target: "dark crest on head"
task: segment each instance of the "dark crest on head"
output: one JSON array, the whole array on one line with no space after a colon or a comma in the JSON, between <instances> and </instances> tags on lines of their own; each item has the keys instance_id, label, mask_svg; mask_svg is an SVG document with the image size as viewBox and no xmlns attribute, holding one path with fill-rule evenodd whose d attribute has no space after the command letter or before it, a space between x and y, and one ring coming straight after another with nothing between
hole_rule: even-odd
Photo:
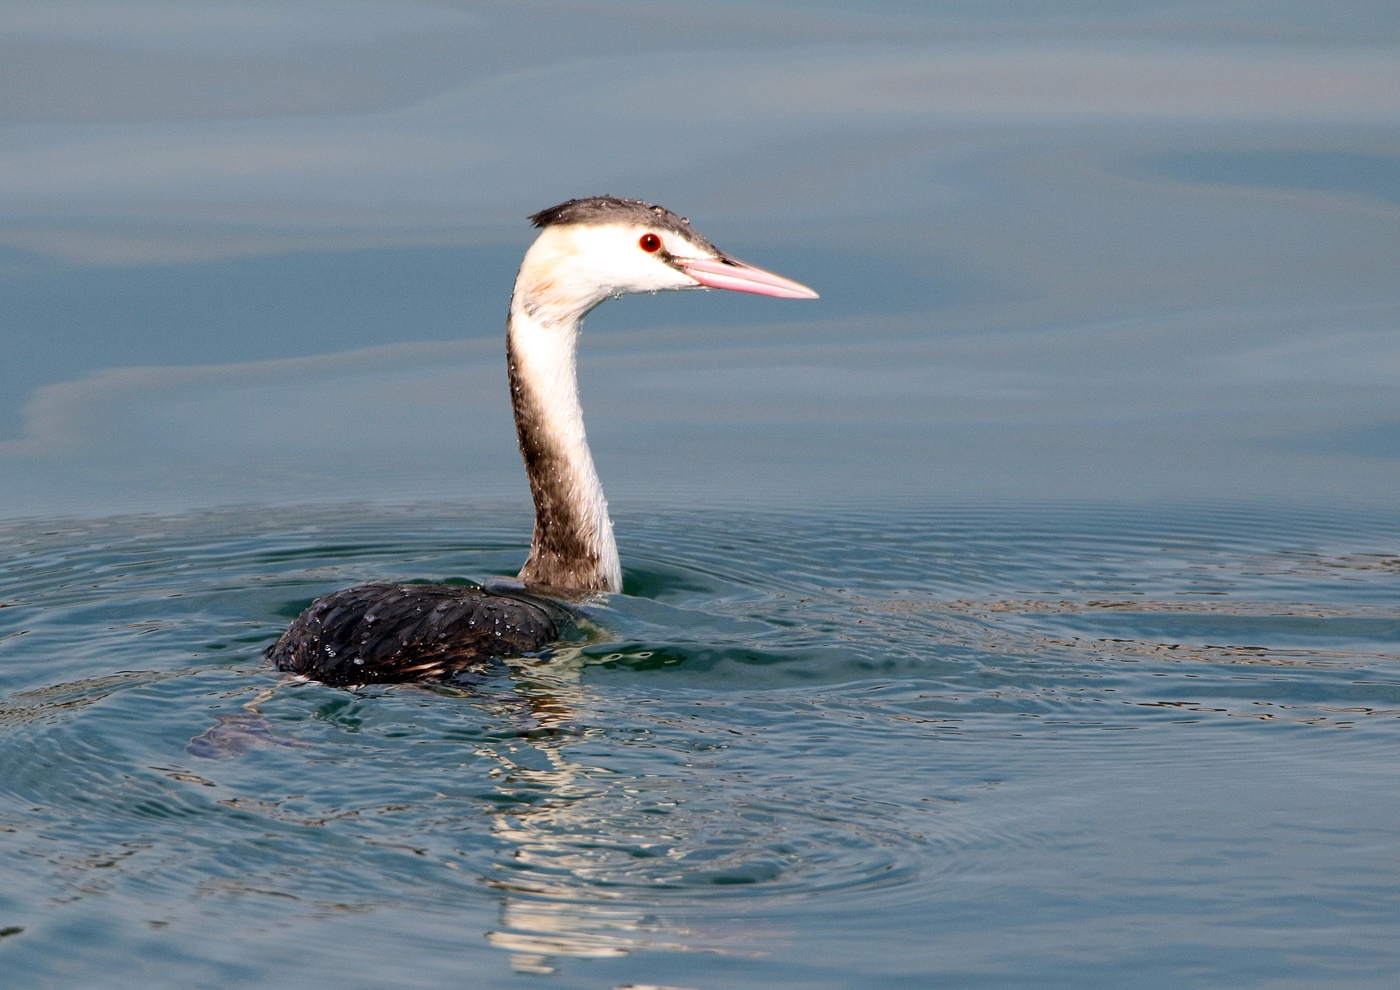
<instances>
[{"instance_id":1,"label":"dark crest on head","mask_svg":"<svg viewBox=\"0 0 1400 990\"><path fill-rule=\"evenodd\" d=\"M718 250L692 227L687 220L662 207L637 200L630 200L605 195L581 199L575 199L541 211L529 217L534 226L541 228L558 225L581 224L597 225L620 224L633 225L674 232L719 255Z\"/></svg>"}]
</instances>

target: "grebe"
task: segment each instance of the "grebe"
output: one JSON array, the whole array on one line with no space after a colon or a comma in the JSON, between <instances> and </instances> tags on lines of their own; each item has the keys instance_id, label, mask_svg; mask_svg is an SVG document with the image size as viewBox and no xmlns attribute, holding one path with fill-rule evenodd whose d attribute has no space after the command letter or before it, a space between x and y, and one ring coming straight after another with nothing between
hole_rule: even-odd
<instances>
[{"instance_id":1,"label":"grebe","mask_svg":"<svg viewBox=\"0 0 1400 990\"><path fill-rule=\"evenodd\" d=\"M630 293L711 287L785 298L818 298L808 287L725 255L674 212L640 201L605 196L567 201L528 218L541 232L525 256L515 282L507 324L508 377L517 433L535 507L534 537L516 589L416 584L370 584L339 591L315 601L266 652L278 668L337 686L450 677L492 658L535 652L558 638L571 613L545 596L621 591L622 574L611 522L585 434L577 387L576 342L584 316L608 298Z\"/></svg>"}]
</instances>

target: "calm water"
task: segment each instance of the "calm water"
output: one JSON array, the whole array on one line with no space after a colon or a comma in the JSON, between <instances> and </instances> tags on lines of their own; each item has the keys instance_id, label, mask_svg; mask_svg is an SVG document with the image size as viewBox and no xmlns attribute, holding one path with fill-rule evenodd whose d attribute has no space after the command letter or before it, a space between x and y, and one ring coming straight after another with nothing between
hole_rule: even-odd
<instances>
[{"instance_id":1,"label":"calm water","mask_svg":"<svg viewBox=\"0 0 1400 990\"><path fill-rule=\"evenodd\" d=\"M623 511L628 589L594 614L605 633L505 671L474 696L407 686L354 692L280 681L260 663L260 649L313 595L374 573L437 579L505 571L520 555L523 518L501 508L239 512L8 526L0 648L5 663L3 813L8 878L0 911L22 931L5 939L12 985L484 985L513 985L511 971L552 975L555 986L1136 985L1386 985L1400 965L1395 933L1400 805L1400 545L1375 541L1396 519L1279 512L965 509L798 514Z\"/></svg>"},{"instance_id":2,"label":"calm water","mask_svg":"<svg viewBox=\"0 0 1400 990\"><path fill-rule=\"evenodd\" d=\"M485 2L0 2L0 946L0 985L22 987L1248 987L1393 987L1400 963L1400 166L1400 19L1382 3L1227 3L715 3L534 6ZM503 379L502 318L532 211L601 191L648 198L684 213L718 245L821 290L816 304L703 292L610 302L589 318L580 354L590 437L616 514L627 585L548 657L509 662L474 693L404 686L355 692L284 680L262 664L261 651L315 595L367 579L480 580L519 568L531 524Z\"/></svg>"}]
</instances>

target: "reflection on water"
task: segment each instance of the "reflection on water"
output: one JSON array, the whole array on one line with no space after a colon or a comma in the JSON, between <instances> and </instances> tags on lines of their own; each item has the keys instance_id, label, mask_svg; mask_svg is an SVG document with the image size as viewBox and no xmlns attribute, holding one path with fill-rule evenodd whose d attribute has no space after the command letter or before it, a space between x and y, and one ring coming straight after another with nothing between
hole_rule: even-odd
<instances>
[{"instance_id":1,"label":"reflection on water","mask_svg":"<svg viewBox=\"0 0 1400 990\"><path fill-rule=\"evenodd\" d=\"M997 967L1025 983L1083 978L1080 959L1054 964L1067 940L1088 947L1106 976L1134 974L1145 951L1161 971L1181 975L1180 945L1191 944L1192 972L1250 973L1276 903L1309 904L1290 942L1296 972L1323 980L1339 947L1393 964L1394 893L1369 884L1399 814L1397 555L1391 516L1283 511L985 507L782 513L620 513L628 592L593 609L601 639L505 667L472 687L337 689L283 678L262 663L262 650L315 593L371 577L489 577L517 564L529 533L516 514L453 506L397 510L335 508L5 525L0 605L0 849L13 854L0 906L9 971L41 985L60 939L73 965L135 978L154 951L187 955L211 983L264 982L291 972L392 982L401 957L385 944L415 947L415 972L430 985L448 985L465 970L483 987L550 972L566 985L728 986L735 973L810 986ZM1151 893L1165 878L1182 878L1166 900Z\"/></svg>"},{"instance_id":2,"label":"reflection on water","mask_svg":"<svg viewBox=\"0 0 1400 990\"><path fill-rule=\"evenodd\" d=\"M500 808L490 828L506 852L486 882L502 894L501 927L485 935L491 943L510 952L513 967L521 972L546 973L555 971L554 957L607 957L644 949L680 951L690 948L690 933L654 905L635 903L635 882L619 885L627 860L666 856L686 839L680 834L638 836L635 798L602 767L590 767L566 756L566 739L554 731L571 732L577 717L572 707L588 700L576 683L563 692L562 678L552 678L548 694L530 691L531 705L540 727L515 743L479 748L478 753L500 764L491 774L497 785Z\"/></svg>"},{"instance_id":3,"label":"reflection on water","mask_svg":"<svg viewBox=\"0 0 1400 990\"><path fill-rule=\"evenodd\" d=\"M713 896L733 887L752 887L766 898L786 890L815 890L832 881L846 888L853 878L829 873L840 854L807 845L798 823L815 809L770 806L724 794L697 793L692 775L633 774L589 763L571 754L588 723L598 721L604 701L580 683L587 656L567 650L553 662L529 661L513 667L517 691L526 699L532 725L511 740L479 746L477 753L497 765L487 773L495 788L491 831L501 849L483 880L502 895L500 927L485 934L490 943L509 952L514 970L535 973L555 972L558 957L603 958L640 951L705 952L731 957L760 958L782 933L745 931L731 921L698 925L683 908L692 898ZM841 826L851 830L846 843L860 842L859 817ZM898 877L892 863L884 862L882 883ZM629 735L638 742L655 733L635 726ZM705 765L692 758L680 766Z\"/></svg>"},{"instance_id":4,"label":"reflection on water","mask_svg":"<svg viewBox=\"0 0 1400 990\"><path fill-rule=\"evenodd\" d=\"M1400 69L1393 13L1365 0L1158 7L1108 2L687 4L535 6L348 2L164 4L7 4L0 41L0 518L0 569L0 956L16 986L512 986L546 973L556 987L900 986L1395 985L1400 892L1392 880L1400 792L1396 366ZM602 638L460 687L341 690L280 679L261 651L316 594L367 579L477 579L516 572L530 531L500 351L505 302L535 209L600 191L641 196L678 209L715 237L825 290L814 310L695 292L610 303L591 317L579 354L589 433L618 522L628 591L597 610Z\"/></svg>"}]
</instances>

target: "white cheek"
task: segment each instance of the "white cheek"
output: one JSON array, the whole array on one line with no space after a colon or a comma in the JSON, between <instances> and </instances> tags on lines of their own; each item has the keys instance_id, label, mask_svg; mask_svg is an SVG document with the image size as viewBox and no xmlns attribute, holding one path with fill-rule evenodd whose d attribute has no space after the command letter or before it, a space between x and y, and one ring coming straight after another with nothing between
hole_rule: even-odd
<instances>
[{"instance_id":1,"label":"white cheek","mask_svg":"<svg viewBox=\"0 0 1400 990\"><path fill-rule=\"evenodd\" d=\"M542 291L541 296L564 294L586 309L609 296L635 292L655 292L698 287L699 283L639 247L641 233L634 229L611 227L592 228L580 226L546 229L527 255L526 268L539 274L540 281L550 283L554 292ZM665 236L663 240L666 250L681 256L693 253L695 248L681 239ZM564 300L558 299L555 304L563 308Z\"/></svg>"},{"instance_id":2,"label":"white cheek","mask_svg":"<svg viewBox=\"0 0 1400 990\"><path fill-rule=\"evenodd\" d=\"M653 291L658 291L698 287L699 283L682 273L667 266L660 266L649 273L651 283L654 287Z\"/></svg>"}]
</instances>

